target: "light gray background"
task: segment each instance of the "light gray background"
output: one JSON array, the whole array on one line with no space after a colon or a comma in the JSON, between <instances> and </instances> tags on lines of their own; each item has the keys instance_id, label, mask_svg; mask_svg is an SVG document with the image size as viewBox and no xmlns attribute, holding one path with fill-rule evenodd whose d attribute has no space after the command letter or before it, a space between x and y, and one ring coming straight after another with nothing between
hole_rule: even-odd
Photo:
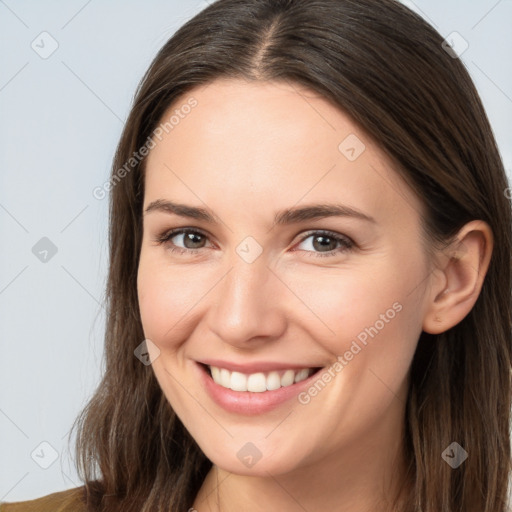
<instances>
[{"instance_id":1,"label":"light gray background","mask_svg":"<svg viewBox=\"0 0 512 512\"><path fill-rule=\"evenodd\" d=\"M207 4L205 0L100 1L92 0L54 1L0 0L0 245L0 353L0 501L19 501L80 485L67 449L67 434L75 417L87 402L99 380L102 363L104 312L102 306L107 264L107 199L95 200L91 191L108 179L112 157L138 81L156 53L177 28ZM477 85L495 132L509 176L512 169L512 0L414 0L404 2L433 24L444 37L456 30L470 45L461 56ZM32 252L33 246L45 236L58 248L56 254L43 263ZM47 31L58 44L57 50L45 60L31 48L32 43L41 52L51 49L52 40L43 33Z\"/></svg>"}]
</instances>

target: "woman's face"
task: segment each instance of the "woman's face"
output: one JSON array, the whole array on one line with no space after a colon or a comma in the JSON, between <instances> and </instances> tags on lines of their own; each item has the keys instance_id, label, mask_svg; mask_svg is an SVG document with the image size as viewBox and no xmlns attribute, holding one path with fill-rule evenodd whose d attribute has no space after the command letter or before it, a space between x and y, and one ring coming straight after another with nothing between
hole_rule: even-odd
<instances>
[{"instance_id":1,"label":"woman's face","mask_svg":"<svg viewBox=\"0 0 512 512\"><path fill-rule=\"evenodd\" d=\"M152 368L167 399L208 458L220 467L239 474L276 475L331 461L354 462L364 453L381 453L401 440L408 371L422 327L431 273L420 233L421 204L395 172L385 154L341 111L317 95L297 85L218 80L179 99L164 117L167 127L160 130L148 157L145 179L143 238L138 276L138 294L143 328L154 358Z\"/></svg>"}]
</instances>

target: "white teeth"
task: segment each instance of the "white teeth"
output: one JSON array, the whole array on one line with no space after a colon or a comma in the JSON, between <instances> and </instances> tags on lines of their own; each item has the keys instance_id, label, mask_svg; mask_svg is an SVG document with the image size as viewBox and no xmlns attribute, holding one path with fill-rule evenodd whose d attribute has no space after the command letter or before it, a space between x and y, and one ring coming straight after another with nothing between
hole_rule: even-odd
<instances>
[{"instance_id":1,"label":"white teeth","mask_svg":"<svg viewBox=\"0 0 512 512\"><path fill-rule=\"evenodd\" d=\"M300 370L296 373L294 381L296 383L306 379L309 375L309 370L307 369L303 369L301 370Z\"/></svg>"},{"instance_id":2,"label":"white teeth","mask_svg":"<svg viewBox=\"0 0 512 512\"><path fill-rule=\"evenodd\" d=\"M220 369L217 367L212 367L214 366L210 367L210 368L212 375L213 380L216 382L220 382Z\"/></svg>"},{"instance_id":3,"label":"white teeth","mask_svg":"<svg viewBox=\"0 0 512 512\"><path fill-rule=\"evenodd\" d=\"M263 392L269 390L274 390L291 385L306 379L313 373L313 369L304 368L299 370L288 369L281 375L276 371L272 371L267 374L260 372L248 375L236 371L231 372L227 369L209 366L214 382L226 388L238 391Z\"/></svg>"},{"instance_id":4,"label":"white teeth","mask_svg":"<svg viewBox=\"0 0 512 512\"><path fill-rule=\"evenodd\" d=\"M230 383L231 375L229 371L225 369L220 369L220 377L218 383L216 380L216 382L224 387L229 388L230 388Z\"/></svg>"},{"instance_id":5,"label":"white teeth","mask_svg":"<svg viewBox=\"0 0 512 512\"><path fill-rule=\"evenodd\" d=\"M266 379L266 386L267 390L272 390L279 389L281 386L281 379L278 372L274 371L273 371L268 374L268 375Z\"/></svg>"},{"instance_id":6,"label":"white teeth","mask_svg":"<svg viewBox=\"0 0 512 512\"><path fill-rule=\"evenodd\" d=\"M230 388L235 391L247 391L247 379L245 375L241 373L237 372L232 372L231 375L230 384Z\"/></svg>"},{"instance_id":7,"label":"white teeth","mask_svg":"<svg viewBox=\"0 0 512 512\"><path fill-rule=\"evenodd\" d=\"M266 376L262 373L256 373L250 375L247 379L247 390L253 392L262 392L267 390L266 383Z\"/></svg>"},{"instance_id":8,"label":"white teeth","mask_svg":"<svg viewBox=\"0 0 512 512\"><path fill-rule=\"evenodd\" d=\"M281 386L288 386L294 383L295 372L292 370L287 370L281 378Z\"/></svg>"}]
</instances>

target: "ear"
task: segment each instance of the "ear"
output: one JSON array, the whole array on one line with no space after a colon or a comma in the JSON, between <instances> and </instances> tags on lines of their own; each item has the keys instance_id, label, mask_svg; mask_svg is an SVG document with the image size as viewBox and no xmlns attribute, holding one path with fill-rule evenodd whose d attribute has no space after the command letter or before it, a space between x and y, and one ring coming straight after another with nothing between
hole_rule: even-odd
<instances>
[{"instance_id":1,"label":"ear","mask_svg":"<svg viewBox=\"0 0 512 512\"><path fill-rule=\"evenodd\" d=\"M462 227L449 247L440 251L437 267L433 274L432 287L423 322L423 331L432 334L439 334L458 324L472 309L480 293L486 273L488 269L493 247L493 237L491 228L486 222L479 220L469 222Z\"/></svg>"}]
</instances>

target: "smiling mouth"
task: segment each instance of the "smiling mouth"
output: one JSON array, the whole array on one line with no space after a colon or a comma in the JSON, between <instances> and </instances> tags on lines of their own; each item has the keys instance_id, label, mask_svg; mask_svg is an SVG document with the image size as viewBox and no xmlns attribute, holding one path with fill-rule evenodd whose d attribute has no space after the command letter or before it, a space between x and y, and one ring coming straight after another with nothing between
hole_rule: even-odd
<instances>
[{"instance_id":1,"label":"smiling mouth","mask_svg":"<svg viewBox=\"0 0 512 512\"><path fill-rule=\"evenodd\" d=\"M310 368L279 370L281 371L260 372L248 374L208 365L201 364L202 366L215 383L227 389L240 392L246 392L246 391L259 393L276 390L282 387L289 387L308 378L319 371L321 367Z\"/></svg>"}]
</instances>

